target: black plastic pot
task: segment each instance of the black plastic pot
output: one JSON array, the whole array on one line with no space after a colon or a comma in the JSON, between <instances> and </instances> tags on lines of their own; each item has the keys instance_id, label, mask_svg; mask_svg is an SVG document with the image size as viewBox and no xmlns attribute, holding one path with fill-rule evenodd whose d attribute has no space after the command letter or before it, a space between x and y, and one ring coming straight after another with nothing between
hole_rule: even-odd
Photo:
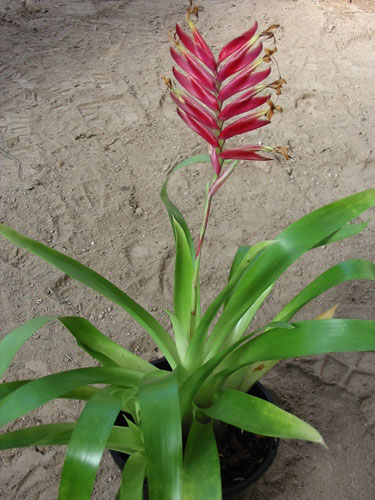
<instances>
[{"instance_id":1,"label":"black plastic pot","mask_svg":"<svg viewBox=\"0 0 375 500\"><path fill-rule=\"evenodd\" d=\"M271 465L277 453L279 443L279 439L266 437L261 437L262 441L266 444L264 456L260 457L250 474L231 486L223 488L222 500L249 500L252 492L255 486L256 481L264 474ZM274 402L273 401L268 391L258 382L250 389L249 394L253 395L270 402ZM123 453L110 450L113 460L122 471L129 456ZM163 358L153 362L152 364L161 369L170 370L169 363ZM123 412L120 412L115 422L115 425L124 426L126 423ZM145 482L144 491L144 500L148 500L148 492L147 485ZM243 435L251 436L250 433L244 432Z\"/></svg>"}]
</instances>

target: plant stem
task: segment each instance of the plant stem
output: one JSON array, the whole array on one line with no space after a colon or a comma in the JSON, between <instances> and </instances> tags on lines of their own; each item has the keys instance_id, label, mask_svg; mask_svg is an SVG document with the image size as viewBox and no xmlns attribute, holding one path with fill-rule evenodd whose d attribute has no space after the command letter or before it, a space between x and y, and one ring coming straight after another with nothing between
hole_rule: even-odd
<instances>
[{"instance_id":1,"label":"plant stem","mask_svg":"<svg viewBox=\"0 0 375 500\"><path fill-rule=\"evenodd\" d=\"M194 270L193 281L192 285L193 289L192 308L191 313L192 317L191 326L191 337L195 330L195 320L197 311L198 301L198 288L202 246L204 241L212 200L213 195L211 194L210 189L216 180L218 175L214 175L212 180L210 184L207 184L203 216L197 247L195 265Z\"/></svg>"},{"instance_id":2,"label":"plant stem","mask_svg":"<svg viewBox=\"0 0 375 500\"><path fill-rule=\"evenodd\" d=\"M208 224L213 197L214 195L232 173L240 161L236 160L223 172L222 170L219 176L215 174L209 184L207 184L206 191L205 202L201 227L199 237L196 253L195 265L192 285L193 289L192 308L191 313L192 317L190 335L193 336L195 329L195 322L198 304L198 287L200 266L202 249Z\"/></svg>"}]
</instances>

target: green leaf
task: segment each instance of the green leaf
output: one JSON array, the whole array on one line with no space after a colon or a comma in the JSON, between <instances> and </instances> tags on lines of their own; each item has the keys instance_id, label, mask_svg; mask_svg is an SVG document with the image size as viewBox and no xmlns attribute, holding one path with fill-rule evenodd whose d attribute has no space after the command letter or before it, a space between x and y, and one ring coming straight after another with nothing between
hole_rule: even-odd
<instances>
[{"instance_id":1,"label":"green leaf","mask_svg":"<svg viewBox=\"0 0 375 500\"><path fill-rule=\"evenodd\" d=\"M195 155L184 160L176 165L168 175L166 180L162 187L160 194L162 200L164 204L168 214L174 235L176 239L175 227L174 226L173 219L177 220L179 224L182 228L185 234L186 239L189 245L190 250L192 258L195 258L195 248L193 240L188 226L185 219L182 214L179 210L174 204L169 197L167 191L168 182L172 174L181 168L197 163L210 162L209 155Z\"/></svg>"},{"instance_id":2,"label":"green leaf","mask_svg":"<svg viewBox=\"0 0 375 500\"><path fill-rule=\"evenodd\" d=\"M232 344L242 338L249 326L255 315L265 300L271 292L273 288L273 283L265 290L249 308L245 313L239 320L232 331L227 337L226 341L224 342L223 346L227 346Z\"/></svg>"},{"instance_id":3,"label":"green leaf","mask_svg":"<svg viewBox=\"0 0 375 500\"><path fill-rule=\"evenodd\" d=\"M353 223L344 225L343 227L315 245L311 248L316 248L325 245L344 240L345 239L354 236L358 234L368 227L369 221L361 223Z\"/></svg>"},{"instance_id":4,"label":"green leaf","mask_svg":"<svg viewBox=\"0 0 375 500\"><path fill-rule=\"evenodd\" d=\"M165 309L166 314L168 315L171 322L174 334L177 351L180 359L184 359L185 354L187 350L189 340L185 334L185 332L179 320L172 312Z\"/></svg>"},{"instance_id":5,"label":"green leaf","mask_svg":"<svg viewBox=\"0 0 375 500\"><path fill-rule=\"evenodd\" d=\"M174 311L182 330L185 339L190 339L190 328L192 305L193 288L192 287L194 271L194 264L191 256L187 239L186 238L183 229L175 219L173 221L175 229L176 239L176 251L174 295Z\"/></svg>"},{"instance_id":6,"label":"green leaf","mask_svg":"<svg viewBox=\"0 0 375 500\"><path fill-rule=\"evenodd\" d=\"M76 389L60 396L61 399L72 399L87 400L91 398L99 389L95 387L88 386L84 386ZM34 379L30 379L26 380L22 380L10 382L0 383L0 400L4 399L8 395L16 390L20 387L32 381Z\"/></svg>"},{"instance_id":7,"label":"green leaf","mask_svg":"<svg viewBox=\"0 0 375 500\"><path fill-rule=\"evenodd\" d=\"M56 445L68 445L75 423L62 423L60 424L54 424L40 425L2 434L0 436L0 450L31 446Z\"/></svg>"},{"instance_id":8,"label":"green leaf","mask_svg":"<svg viewBox=\"0 0 375 500\"><path fill-rule=\"evenodd\" d=\"M198 368L180 384L180 403L181 413L184 418L189 411L194 398L199 390L202 390L202 386L205 385L210 398L213 393L211 384L205 384L214 370L230 353L234 352L237 347L247 340L247 336L243 339L241 339L230 346L224 348L216 355ZM203 393L203 400L205 400L206 393Z\"/></svg>"},{"instance_id":9,"label":"green leaf","mask_svg":"<svg viewBox=\"0 0 375 500\"><path fill-rule=\"evenodd\" d=\"M32 446L68 445L76 423L47 424L31 427L6 433L0 435L0 450ZM140 434L135 434L134 430L124 427L113 426L106 444L106 448L125 453L134 453L143 450L143 446L142 439Z\"/></svg>"},{"instance_id":10,"label":"green leaf","mask_svg":"<svg viewBox=\"0 0 375 500\"><path fill-rule=\"evenodd\" d=\"M221 500L221 484L220 463L212 422L205 424L193 420L188 437L184 456L183 497L184 500Z\"/></svg>"},{"instance_id":11,"label":"green leaf","mask_svg":"<svg viewBox=\"0 0 375 500\"><path fill-rule=\"evenodd\" d=\"M286 305L268 326L268 328L278 326L278 321L288 321L303 307L309 302L327 290L339 284L350 280L359 279L375 279L375 265L369 261L361 260L350 260L341 263L327 270L312 282ZM279 360L273 360L259 363L252 367L245 377L240 370L232 376L237 380L242 376L243 380L240 388L245 391L277 364ZM292 329L292 324L288 326ZM224 362L223 367L226 367Z\"/></svg>"},{"instance_id":12,"label":"green leaf","mask_svg":"<svg viewBox=\"0 0 375 500\"><path fill-rule=\"evenodd\" d=\"M50 316L41 316L43 317L34 318L21 325L6 335L0 342L0 378L2 376L10 364L20 347L38 330L43 326L48 323L55 320L55 318Z\"/></svg>"},{"instance_id":13,"label":"green leaf","mask_svg":"<svg viewBox=\"0 0 375 500\"><path fill-rule=\"evenodd\" d=\"M330 319L326 320L314 320L292 323L293 329L275 328L256 337L237 349L237 351L228 357L227 364L232 367L231 372L252 363L260 361L276 360L332 352L368 351L375 350L375 321L351 319Z\"/></svg>"},{"instance_id":14,"label":"green leaf","mask_svg":"<svg viewBox=\"0 0 375 500\"><path fill-rule=\"evenodd\" d=\"M209 327L216 315L222 305L226 303L231 296L241 277L244 272L251 264L258 255L266 248L275 243L272 241L264 241L255 245L245 252L241 250L236 260L235 266L232 270L232 275L228 283L215 299L209 306L200 322L192 340L191 340L184 365L193 367L197 367L201 365L204 351L206 338ZM239 248L247 249L247 247L241 247ZM241 317L247 312L245 310ZM237 321L241 319L239 317Z\"/></svg>"},{"instance_id":15,"label":"green leaf","mask_svg":"<svg viewBox=\"0 0 375 500\"><path fill-rule=\"evenodd\" d=\"M221 316L216 323L208 340L208 346L209 356L213 356L220 348L228 334L246 311L265 290L299 257L319 242L331 235L365 210L375 205L375 190L371 189L345 198L325 206L303 217L288 227L275 239L274 244L268 246L246 270L237 285Z\"/></svg>"},{"instance_id":16,"label":"green leaf","mask_svg":"<svg viewBox=\"0 0 375 500\"><path fill-rule=\"evenodd\" d=\"M241 246L238 248L236 253L233 259L229 274L228 281L229 282L239 268L240 264L246 256L249 251L252 247L247 245L245 246Z\"/></svg>"},{"instance_id":17,"label":"green leaf","mask_svg":"<svg viewBox=\"0 0 375 500\"><path fill-rule=\"evenodd\" d=\"M184 233L186 241L188 244L190 251L192 262L195 262L195 254L196 252L194 242L188 225L184 217L168 196L167 188L169 179L172 174L183 167L198 163L210 162L210 158L209 155L196 155L182 161L176 165L168 175L166 180L161 190L160 195L168 214L176 243L177 243L177 234L175 226L175 222L176 220ZM200 321L200 297L199 282L196 291L196 308L195 317L196 321Z\"/></svg>"},{"instance_id":18,"label":"green leaf","mask_svg":"<svg viewBox=\"0 0 375 500\"><path fill-rule=\"evenodd\" d=\"M205 154L201 154L197 155L194 155L185 159L180 162L172 169L171 174L186 166L199 163L210 163L211 161L209 155Z\"/></svg>"},{"instance_id":19,"label":"green leaf","mask_svg":"<svg viewBox=\"0 0 375 500\"><path fill-rule=\"evenodd\" d=\"M123 471L121 487L117 499L120 500L143 500L143 488L146 465L146 457L141 453L135 453L128 458Z\"/></svg>"},{"instance_id":20,"label":"green leaf","mask_svg":"<svg viewBox=\"0 0 375 500\"><path fill-rule=\"evenodd\" d=\"M233 278L238 278L245 270L252 261L266 248L274 243L272 240L270 241L262 241L257 243L251 247L249 246L240 246L233 260L232 265L230 270L228 282Z\"/></svg>"},{"instance_id":21,"label":"green leaf","mask_svg":"<svg viewBox=\"0 0 375 500\"><path fill-rule=\"evenodd\" d=\"M307 423L295 416L279 408L275 405L256 397L234 390L229 389L218 391L212 405L208 408L201 409L202 412L210 417L224 422L249 432L266 436L294 439L301 439L319 443L324 445L323 439L319 433Z\"/></svg>"},{"instance_id":22,"label":"green leaf","mask_svg":"<svg viewBox=\"0 0 375 500\"><path fill-rule=\"evenodd\" d=\"M93 358L103 362L104 359L107 365L111 361L118 366L147 373L156 370L151 364L115 343L105 336L86 319L77 317L62 317L42 316L44 317L35 318L18 327L6 335L0 343L0 350L1 354L0 365L0 376L3 374L22 345L26 341L40 328L46 324L53 321L58 320L69 330L76 339L81 348L87 351Z\"/></svg>"},{"instance_id":23,"label":"green leaf","mask_svg":"<svg viewBox=\"0 0 375 500\"><path fill-rule=\"evenodd\" d=\"M109 281L94 271L62 253L48 247L19 233L4 225L0 225L0 234L16 245L27 250L43 259L77 281L96 291L121 307L139 323L151 337L162 351L165 356L172 367L174 367L177 354L174 343L171 338L159 322L142 307L125 293Z\"/></svg>"},{"instance_id":24,"label":"green leaf","mask_svg":"<svg viewBox=\"0 0 375 500\"><path fill-rule=\"evenodd\" d=\"M107 368L98 367L94 368L87 368L77 369L46 376L23 385L3 399L0 403L0 426L5 424L35 409L53 399L60 397L68 392L88 384L103 383L111 384L124 387L137 387L140 381L144 375L138 372L127 370L120 368Z\"/></svg>"},{"instance_id":25,"label":"green leaf","mask_svg":"<svg viewBox=\"0 0 375 500\"><path fill-rule=\"evenodd\" d=\"M164 373L156 373L146 374L141 383L139 397L141 422L144 439L144 444L147 460L147 467L149 493L151 500L181 500L182 482L182 439L177 372Z\"/></svg>"},{"instance_id":26,"label":"green leaf","mask_svg":"<svg viewBox=\"0 0 375 500\"><path fill-rule=\"evenodd\" d=\"M326 271L308 285L286 305L274 319L274 321L288 321L304 306L313 299L320 295L324 292L333 287L344 282L352 280L375 280L375 264L369 261L353 259L337 264Z\"/></svg>"},{"instance_id":27,"label":"green leaf","mask_svg":"<svg viewBox=\"0 0 375 500\"><path fill-rule=\"evenodd\" d=\"M128 427L118 426L113 426L109 437L107 443L106 448L116 451L128 454L132 454L138 452L144 452L143 439L140 429L137 426L133 425Z\"/></svg>"},{"instance_id":28,"label":"green leaf","mask_svg":"<svg viewBox=\"0 0 375 500\"><path fill-rule=\"evenodd\" d=\"M58 500L70 500L77 497L81 500L90 500L98 467L112 427L121 407L121 402L110 393L110 389L105 388L94 395L87 403L72 433L62 471L59 492Z\"/></svg>"},{"instance_id":29,"label":"green leaf","mask_svg":"<svg viewBox=\"0 0 375 500\"><path fill-rule=\"evenodd\" d=\"M97 359L96 354L99 353L113 361L117 366L131 370L139 371L143 373L148 373L157 369L152 364L135 355L131 352L112 341L101 332L86 319L78 317L60 317L59 320L71 333L77 340L81 347L89 352L91 356Z\"/></svg>"}]
</instances>

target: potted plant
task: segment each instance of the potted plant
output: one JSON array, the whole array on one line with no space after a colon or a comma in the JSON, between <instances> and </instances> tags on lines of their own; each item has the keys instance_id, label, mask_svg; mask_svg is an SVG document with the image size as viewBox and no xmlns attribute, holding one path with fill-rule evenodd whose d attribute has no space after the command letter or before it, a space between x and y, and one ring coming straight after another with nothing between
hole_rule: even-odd
<instances>
[{"instance_id":1,"label":"potted plant","mask_svg":"<svg viewBox=\"0 0 375 500\"><path fill-rule=\"evenodd\" d=\"M282 109L270 99L272 89L278 96L285 81L280 77L267 83L276 47L263 47L264 40L274 42L274 25L259 33L256 23L246 32L223 47L216 59L190 18L198 11L191 7L187 16L191 37L177 24L171 54L178 67L172 73L183 89L177 89L170 79L165 79L181 119L208 143L209 154L190 157L177 165L172 172L199 162L210 162L214 171L206 189L202 224L196 245L182 214L169 197L167 190L168 177L160 193L169 216L176 246L173 312L167 311L173 329L173 338L153 316L124 292L94 271L57 251L1 225L0 233L10 241L36 255L127 311L144 329L163 353L167 365L155 366L113 342L85 318L43 316L32 319L6 335L0 343L0 375L4 373L19 349L43 325L56 320L66 327L79 344L100 365L61 372L36 379L5 382L0 385L0 424L5 425L56 398L72 398L87 402L76 423L40 424L0 435L0 449L60 444L68 446L60 482L59 499L90 499L100 460L105 448L128 454L118 498L136 500L142 499L145 479L150 500L219 500L222 496L220 464L218 445L224 435L235 427L242 431L271 438L304 439L324 445L323 437L307 423L267 401L259 392L250 393L256 382L282 359L321 353L363 350L375 350L375 321L332 318L332 311L328 311L315 320L292 322L293 317L310 301L337 284L354 279L375 279L375 264L364 260L348 260L331 267L303 289L273 318L261 328L252 328L253 317L271 292L276 281L292 263L309 250L336 242L357 234L366 228L367 223L351 223L356 217L375 205L375 189L370 189L331 203L299 219L271 240L240 247L234 257L227 284L205 311L201 310L200 285L200 263L213 197L241 161L266 161L276 154L289 155L284 147L227 145L232 138L268 124L274 112ZM126 425L113 425L119 417Z\"/></svg>"}]
</instances>

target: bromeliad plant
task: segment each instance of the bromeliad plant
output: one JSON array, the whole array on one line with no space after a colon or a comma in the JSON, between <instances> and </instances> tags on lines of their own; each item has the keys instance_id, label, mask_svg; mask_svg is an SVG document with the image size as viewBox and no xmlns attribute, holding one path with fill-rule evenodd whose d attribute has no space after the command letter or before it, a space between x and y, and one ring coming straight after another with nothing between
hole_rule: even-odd
<instances>
[{"instance_id":1,"label":"bromeliad plant","mask_svg":"<svg viewBox=\"0 0 375 500\"><path fill-rule=\"evenodd\" d=\"M176 246L174 297L174 311L168 313L173 329L173 339L158 321L124 292L94 271L59 252L1 225L0 231L5 238L45 260L71 277L99 293L127 311L153 339L169 363L171 371L161 370L111 341L85 318L44 316L30 320L4 337L0 345L0 376L4 373L19 348L43 325L56 320L62 323L75 338L79 346L99 362L99 366L65 371L33 380L21 380L1 383L0 421L3 426L57 397L88 401L76 422L40 425L5 433L0 438L0 448L51 445L68 445L61 477L59 499L90 499L96 474L104 449L116 450L131 455L124 468L119 499L141 500L144 478L148 481L150 500L221 499L220 467L215 435L222 422L256 434L324 443L320 434L307 423L269 403L247 393L251 386L282 359L321 353L375 349L375 322L357 319L323 319L293 322L294 315L310 301L337 284L356 279L375 280L375 264L365 260L348 260L331 267L302 290L265 326L257 330L251 328L252 319L270 293L276 281L290 265L310 249L330 244L357 234L366 228L367 224L350 222L375 204L375 189L361 192L327 205L299 219L274 239L239 248L233 260L227 284L205 311L201 311L199 272L203 245L213 197L241 160L268 160L273 153L288 155L286 149L257 146L227 145L232 138L268 124L274 111L282 110L271 101L271 90L278 95L284 82L282 78L266 83L275 48L263 48L263 42L274 41L273 26L258 34L256 23L246 32L223 47L216 59L191 19L192 8L187 17L192 37L177 24L171 54L178 67L172 71L182 90L166 78L170 93L184 122L208 143L209 154L194 156L176 165L174 171L194 163L211 162L214 174L206 189L202 227L196 245L182 214L168 196L166 181L160 193L169 215ZM114 423L120 409L132 416L127 427L117 427Z\"/></svg>"}]
</instances>

